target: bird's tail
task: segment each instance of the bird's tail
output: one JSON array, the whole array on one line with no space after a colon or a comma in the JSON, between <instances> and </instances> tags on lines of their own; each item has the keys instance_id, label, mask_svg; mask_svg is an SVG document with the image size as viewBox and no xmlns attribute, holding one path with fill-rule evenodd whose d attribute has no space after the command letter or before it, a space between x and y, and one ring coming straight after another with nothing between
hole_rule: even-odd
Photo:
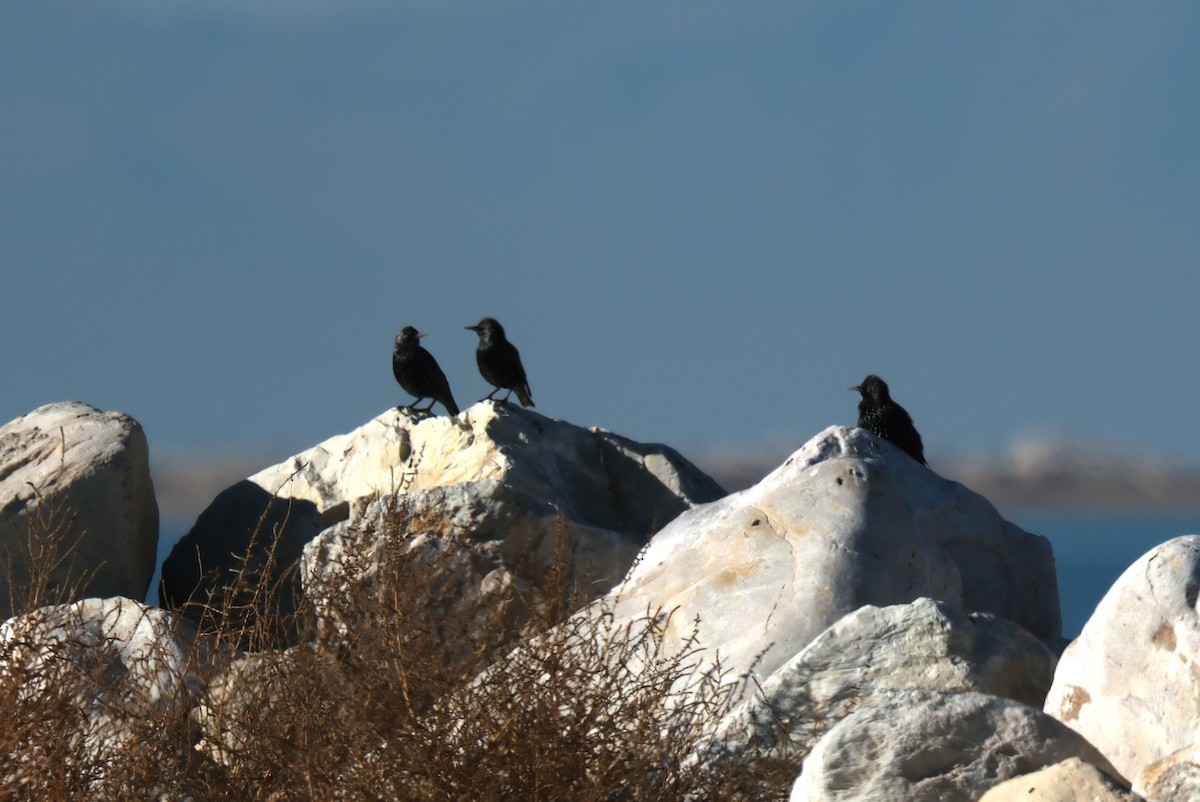
<instances>
[{"instance_id":1,"label":"bird's tail","mask_svg":"<svg viewBox=\"0 0 1200 802\"><path fill-rule=\"evenodd\" d=\"M531 393L527 384L524 386L515 388L515 391L521 404L525 407L534 407L535 405L531 397Z\"/></svg>"},{"instance_id":2,"label":"bird's tail","mask_svg":"<svg viewBox=\"0 0 1200 802\"><path fill-rule=\"evenodd\" d=\"M451 416L457 416L460 412L460 410L452 396L447 393L445 397L442 401L443 405Z\"/></svg>"}]
</instances>

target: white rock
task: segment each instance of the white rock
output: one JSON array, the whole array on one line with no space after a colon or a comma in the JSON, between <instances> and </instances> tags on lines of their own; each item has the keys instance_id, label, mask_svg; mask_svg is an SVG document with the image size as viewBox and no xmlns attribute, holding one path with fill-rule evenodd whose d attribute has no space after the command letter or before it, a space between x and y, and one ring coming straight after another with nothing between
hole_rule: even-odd
<instances>
[{"instance_id":1,"label":"white rock","mask_svg":"<svg viewBox=\"0 0 1200 802\"><path fill-rule=\"evenodd\" d=\"M155 568L158 528L158 510L148 466L148 446L140 425L125 414L101 411L77 401L45 405L0 427L0 552L14 556L10 569L0 570L0 617L11 616L10 593L15 590L20 602L27 599L29 541L34 540L35 550L47 548L56 537L64 559L52 574L48 595L28 600L36 606L62 600L61 595L86 580L75 599L84 596L123 596L143 600Z\"/></svg>"},{"instance_id":2,"label":"white rock","mask_svg":"<svg viewBox=\"0 0 1200 802\"><path fill-rule=\"evenodd\" d=\"M300 685L295 678L298 650L309 650L311 646L301 645L283 652L240 653L216 671L188 715L200 734L195 749L220 765L235 766L239 754L251 752L256 748L254 727L246 724L260 721L265 713L272 714L277 707L287 705L288 688Z\"/></svg>"},{"instance_id":3,"label":"white rock","mask_svg":"<svg viewBox=\"0 0 1200 802\"><path fill-rule=\"evenodd\" d=\"M910 604L885 607L865 606L839 620L773 674L718 726L714 756L744 757L760 750L777 759L801 760L821 736L847 715L861 707L887 705L900 691L974 691L1010 698L1027 704L1040 705L1052 679L1056 656L1033 635L1005 619L982 613L968 615L941 602L922 598Z\"/></svg>"},{"instance_id":4,"label":"white rock","mask_svg":"<svg viewBox=\"0 0 1200 802\"><path fill-rule=\"evenodd\" d=\"M793 787L790 802L974 802L991 787L1003 781L1076 756L1110 774L1116 773L1102 755L1077 733L1036 709L1013 701L977 693L945 694L903 693L887 706L862 708L840 721L820 740L804 762L803 771Z\"/></svg>"},{"instance_id":5,"label":"white rock","mask_svg":"<svg viewBox=\"0 0 1200 802\"><path fill-rule=\"evenodd\" d=\"M980 798L979 802L1140 802L1141 798L1093 766L1077 758L1071 758L1035 772L1010 779L992 788Z\"/></svg>"},{"instance_id":6,"label":"white rock","mask_svg":"<svg viewBox=\"0 0 1200 802\"><path fill-rule=\"evenodd\" d=\"M356 526L373 500L399 495L408 533L466 542L485 559L537 587L563 540L583 601L604 592L619 580L648 536L688 507L723 496L720 486L666 446L640 444L598 429L587 430L517 407L483 401L455 417L414 418L392 409L346 435L338 436L235 485L218 496L163 564L162 598L169 604L180 605L198 587L201 595L236 566L231 555L244 553L265 509L269 511L259 532L274 532L279 566L290 567L317 533L344 519Z\"/></svg>"},{"instance_id":7,"label":"white rock","mask_svg":"<svg viewBox=\"0 0 1200 802\"><path fill-rule=\"evenodd\" d=\"M861 429L831 427L817 436L754 487L684 513L655 536L625 580L606 597L618 620L637 618L649 610L674 611L667 648L679 647L698 618L700 646L719 656L728 675L764 681L839 618L865 605L889 606L928 596L963 609L993 613L1013 620L1048 642L1059 638L1061 626L1053 558L1048 542L1005 522L987 501L956 483L941 478L888 443Z\"/></svg>"},{"instance_id":8,"label":"white rock","mask_svg":"<svg viewBox=\"0 0 1200 802\"><path fill-rule=\"evenodd\" d=\"M1079 732L1103 751L1124 776L1134 777L1151 764L1191 744L1200 743L1200 621L1196 610L1200 576L1200 536L1186 536L1163 543L1136 561L1112 586L1080 633L1062 655L1043 709Z\"/></svg>"},{"instance_id":9,"label":"white rock","mask_svg":"<svg viewBox=\"0 0 1200 802\"><path fill-rule=\"evenodd\" d=\"M363 519L356 523L342 522L324 531L305 546L301 569L305 594L315 605L320 640L328 645L329 639L360 640L373 637L377 621L387 629L398 615L419 615L421 627L443 633L437 640L442 653L428 658L463 661L468 655L489 653L513 637L527 618L531 589L501 564L463 542L425 535L411 536L386 522L390 513L386 503L372 502Z\"/></svg>"},{"instance_id":10,"label":"white rock","mask_svg":"<svg viewBox=\"0 0 1200 802\"><path fill-rule=\"evenodd\" d=\"M0 624L0 679L17 682L10 709L26 710L39 718L54 710L58 719L45 725L63 728L63 707L50 700L63 696L78 730L70 740L76 750L70 757L79 766L88 766L102 779L111 758L126 759L133 745L145 740L146 724L186 715L200 684L193 671L204 656L194 650L195 634L191 626L164 611L127 598L87 599L68 605L44 607ZM7 764L16 771L20 762Z\"/></svg>"}]
</instances>

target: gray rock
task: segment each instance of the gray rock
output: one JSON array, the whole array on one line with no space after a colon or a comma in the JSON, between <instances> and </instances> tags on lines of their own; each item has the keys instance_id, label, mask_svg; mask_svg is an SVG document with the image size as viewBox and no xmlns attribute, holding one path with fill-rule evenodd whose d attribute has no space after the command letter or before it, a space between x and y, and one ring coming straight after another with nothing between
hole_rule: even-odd
<instances>
[{"instance_id":1,"label":"gray rock","mask_svg":"<svg viewBox=\"0 0 1200 802\"><path fill-rule=\"evenodd\" d=\"M1003 781L1076 756L1112 776L1119 776L1105 758L1079 734L1036 709L1007 699L975 693L928 694L905 693L886 706L862 708L840 721L820 740L804 762L803 771L792 789L791 802L974 802L989 789Z\"/></svg>"},{"instance_id":2,"label":"gray rock","mask_svg":"<svg viewBox=\"0 0 1200 802\"><path fill-rule=\"evenodd\" d=\"M1200 741L1200 614L1197 610L1197 596L1200 585L1200 536L1185 536L1166 542L1135 561L1112 586L1080 633L1062 655L1044 709L1091 740L1126 777L1134 777L1151 764Z\"/></svg>"},{"instance_id":3,"label":"gray rock","mask_svg":"<svg viewBox=\"0 0 1200 802\"><path fill-rule=\"evenodd\" d=\"M1056 656L1034 636L1007 620L985 613L966 614L944 603L922 598L910 604L885 607L865 606L839 620L773 674L718 726L713 756L734 757L763 754L771 759L800 761L823 734L858 708L887 705L900 691L955 692L975 691L1040 706L1052 680Z\"/></svg>"},{"instance_id":4,"label":"gray rock","mask_svg":"<svg viewBox=\"0 0 1200 802\"><path fill-rule=\"evenodd\" d=\"M1180 800L1193 800L1200 799L1200 745L1192 744L1144 768L1135 779L1134 790L1151 802L1176 802Z\"/></svg>"},{"instance_id":5,"label":"gray rock","mask_svg":"<svg viewBox=\"0 0 1200 802\"><path fill-rule=\"evenodd\" d=\"M89 596L122 596L143 600L154 572L158 533L158 510L148 465L148 445L140 425L125 414L101 411L79 402L61 402L41 407L0 427L0 552L9 562L0 573L0 618L13 615L12 596L32 607ZM47 575L30 571L31 562L53 562L55 553L62 558ZM42 554L41 559L31 561L31 554Z\"/></svg>"}]
</instances>

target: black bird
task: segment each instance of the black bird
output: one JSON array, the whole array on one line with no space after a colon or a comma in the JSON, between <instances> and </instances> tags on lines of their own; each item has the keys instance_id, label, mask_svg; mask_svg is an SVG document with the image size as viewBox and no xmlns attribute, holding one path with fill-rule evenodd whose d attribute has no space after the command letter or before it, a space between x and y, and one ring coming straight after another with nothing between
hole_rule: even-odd
<instances>
[{"instance_id":1,"label":"black bird","mask_svg":"<svg viewBox=\"0 0 1200 802\"><path fill-rule=\"evenodd\" d=\"M906 410L890 398L888 384L872 373L864 379L861 384L850 389L861 393L861 399L858 405L858 419L857 426L889 441L904 451L921 464L926 465L921 438Z\"/></svg>"},{"instance_id":2,"label":"black bird","mask_svg":"<svg viewBox=\"0 0 1200 802\"><path fill-rule=\"evenodd\" d=\"M396 335L392 358L394 376L403 389L416 397L413 407L425 398L430 398L429 406L419 411L431 411L435 401L441 403L451 415L459 415L459 409L452 396L447 379L433 356L421 346L419 341L424 335L411 326L405 326Z\"/></svg>"},{"instance_id":3,"label":"black bird","mask_svg":"<svg viewBox=\"0 0 1200 802\"><path fill-rule=\"evenodd\" d=\"M501 388L509 391L503 399L506 403L512 392L516 392L521 405L528 407L534 406L525 372L517 349L507 340L503 327L493 318L485 317L477 325L464 327L477 333L479 338L476 354L477 365L483 378L495 388L483 400L491 399Z\"/></svg>"}]
</instances>

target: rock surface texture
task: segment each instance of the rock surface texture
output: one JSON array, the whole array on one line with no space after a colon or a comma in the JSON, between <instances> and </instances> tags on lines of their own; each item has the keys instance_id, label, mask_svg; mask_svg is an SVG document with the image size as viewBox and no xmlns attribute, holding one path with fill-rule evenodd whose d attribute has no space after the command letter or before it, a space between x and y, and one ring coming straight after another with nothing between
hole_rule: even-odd
<instances>
[{"instance_id":1,"label":"rock surface texture","mask_svg":"<svg viewBox=\"0 0 1200 802\"><path fill-rule=\"evenodd\" d=\"M101 411L79 402L60 402L41 407L0 427L0 558L8 561L8 570L0 571L0 618L13 614L10 594L41 604L62 599L62 594L78 590L70 596L123 596L143 600L155 568L158 531L158 510L148 465L148 445L141 426L125 414ZM37 598L30 598L29 554L57 549L62 558Z\"/></svg>"},{"instance_id":2,"label":"rock surface texture","mask_svg":"<svg viewBox=\"0 0 1200 802\"><path fill-rule=\"evenodd\" d=\"M897 694L906 691L949 692L977 691L1040 706L1052 680L1056 656L1034 636L1007 620L981 612L968 615L942 602L922 598L910 604L887 607L865 606L839 620L773 674L716 729L714 756L748 754L757 746L779 759L801 760L825 732L858 708L887 705Z\"/></svg>"},{"instance_id":3,"label":"rock surface texture","mask_svg":"<svg viewBox=\"0 0 1200 802\"><path fill-rule=\"evenodd\" d=\"M1141 798L1093 766L1077 758L1071 758L1032 773L1008 780L994 787L982 796L978 802L1140 802Z\"/></svg>"},{"instance_id":4,"label":"rock surface texture","mask_svg":"<svg viewBox=\"0 0 1200 802\"><path fill-rule=\"evenodd\" d=\"M685 510L724 495L719 486L669 447L637 443L599 429L583 429L524 409L495 402L480 402L456 417L414 417L392 409L346 435L336 436L278 465L263 470L218 496L163 564L162 599L175 606L205 595L225 582L236 565L230 556L245 552L257 529L256 554L274 540L279 568L296 564L306 543L341 520L351 527L362 522L371 502L395 496L402 531L471 544L484 575L500 567L536 588L559 554L565 554L573 572L572 580L585 600L605 592L621 578L649 536ZM268 510L269 526L258 526L264 510Z\"/></svg>"},{"instance_id":5,"label":"rock surface texture","mask_svg":"<svg viewBox=\"0 0 1200 802\"><path fill-rule=\"evenodd\" d=\"M625 580L605 600L619 619L635 619L649 610L674 611L668 647L681 643L698 617L699 646L718 651L728 677L753 677L761 684L837 620L865 605L890 606L928 596L964 610L987 612L1010 619L1049 643L1060 637L1061 624L1053 556L1048 542L1003 520L986 500L959 484L942 478L866 430L832 427L819 434L754 487L684 513L655 536Z\"/></svg>"},{"instance_id":6,"label":"rock surface texture","mask_svg":"<svg viewBox=\"0 0 1200 802\"><path fill-rule=\"evenodd\" d=\"M1190 745L1144 768L1135 779L1132 789L1151 802L1172 802L1176 800L1200 800L1200 745Z\"/></svg>"},{"instance_id":7,"label":"rock surface texture","mask_svg":"<svg viewBox=\"0 0 1200 802\"><path fill-rule=\"evenodd\" d=\"M1197 610L1197 595L1200 584L1200 536L1184 536L1164 543L1134 562L1106 594L1076 640L1062 654L1044 710L1081 733L1104 752L1125 777L1136 777L1143 769L1181 749L1200 742L1200 617Z\"/></svg>"},{"instance_id":8,"label":"rock surface texture","mask_svg":"<svg viewBox=\"0 0 1200 802\"><path fill-rule=\"evenodd\" d=\"M790 802L975 802L983 793L1003 781L1073 757L1115 775L1105 758L1076 732L1036 709L1013 701L976 693L930 694L901 694L889 705L861 709L839 722L821 739L805 761L803 771L793 787Z\"/></svg>"}]
</instances>

